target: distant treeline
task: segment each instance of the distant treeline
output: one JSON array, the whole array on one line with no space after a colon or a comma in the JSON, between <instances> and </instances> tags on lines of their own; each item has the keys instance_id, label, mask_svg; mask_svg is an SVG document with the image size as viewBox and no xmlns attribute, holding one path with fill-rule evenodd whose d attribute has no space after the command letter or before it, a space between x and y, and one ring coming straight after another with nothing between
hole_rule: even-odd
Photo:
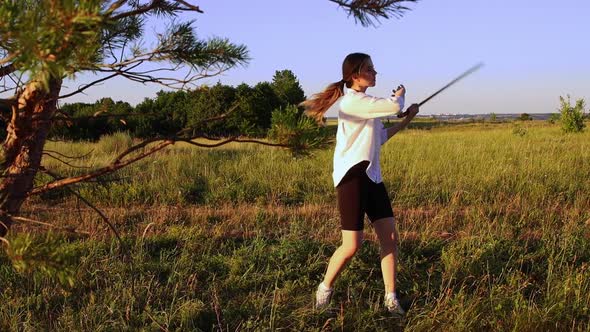
<instances>
[{"instance_id":1,"label":"distant treeline","mask_svg":"<svg viewBox=\"0 0 590 332\"><path fill-rule=\"evenodd\" d=\"M60 120L54 125L50 134L54 138L70 140L96 140L102 135L127 130L132 136L141 138L164 137L172 135L185 128L191 128L197 133L213 136L243 135L257 137L266 136L271 124L271 112L285 110L288 105L296 105L305 100L305 95L295 75L289 70L276 71L271 82L261 82L252 87L244 83L236 87L220 84L205 86L190 91L159 91L154 99L148 98L134 107L123 101L114 101L110 98L104 98L92 104L82 103L65 104L60 109L62 114L56 115ZM224 121L203 121L203 120L224 114L235 105L237 106Z\"/></svg>"}]
</instances>

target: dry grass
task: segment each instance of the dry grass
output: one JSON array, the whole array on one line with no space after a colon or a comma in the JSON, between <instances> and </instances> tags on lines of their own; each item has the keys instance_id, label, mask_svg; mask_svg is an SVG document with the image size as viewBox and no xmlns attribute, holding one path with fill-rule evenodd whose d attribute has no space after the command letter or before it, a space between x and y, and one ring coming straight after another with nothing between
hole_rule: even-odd
<instances>
[{"instance_id":1,"label":"dry grass","mask_svg":"<svg viewBox=\"0 0 590 332\"><path fill-rule=\"evenodd\" d=\"M333 304L337 311L319 313L313 310L312 292L323 276L328 259L340 241L339 221L330 176L331 151L321 151L307 159L295 159L285 151L238 144L214 151L179 145L117 174L103 185L81 185L76 188L103 210L124 238L122 248L97 214L63 193L34 198L23 207L24 215L53 225L88 232L89 236L60 233L45 237L45 227L17 224L9 241L22 257L35 253L35 244L51 244L56 251L74 256L73 286L56 283L55 275L40 268L18 272L5 255L0 257L0 286L3 290L0 312L0 330L314 330L502 330L535 331L588 330L590 323L590 201L589 134L563 136L555 126L527 122L514 132L510 124L469 124L404 132L384 147L382 157L384 178L393 203L400 236L398 291L405 304L412 305L404 322L384 313L375 233L367 225L364 245L337 282ZM113 148L77 143L49 145L67 155L84 153L93 149L98 152L81 161L98 168L113 159ZM64 175L77 172L47 159L44 165ZM116 138L109 146L120 146Z\"/></svg>"}]
</instances>

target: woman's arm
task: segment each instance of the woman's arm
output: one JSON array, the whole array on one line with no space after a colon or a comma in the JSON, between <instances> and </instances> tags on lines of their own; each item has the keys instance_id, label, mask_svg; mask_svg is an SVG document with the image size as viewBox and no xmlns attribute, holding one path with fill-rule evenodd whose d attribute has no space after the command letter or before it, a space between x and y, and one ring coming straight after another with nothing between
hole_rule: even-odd
<instances>
[{"instance_id":1,"label":"woman's arm","mask_svg":"<svg viewBox=\"0 0 590 332\"><path fill-rule=\"evenodd\" d=\"M360 119L369 119L380 118L398 114L404 108L404 98L402 97L393 96L389 98L379 98L363 94L356 94L352 95L348 95L340 102L340 112L352 117Z\"/></svg>"},{"instance_id":2,"label":"woman's arm","mask_svg":"<svg viewBox=\"0 0 590 332\"><path fill-rule=\"evenodd\" d=\"M396 124L391 127L384 129L385 132L386 130L386 140L390 139L390 138L403 129L408 125L417 114L419 112L419 108L418 104L412 104L407 110L408 114L401 122Z\"/></svg>"}]
</instances>

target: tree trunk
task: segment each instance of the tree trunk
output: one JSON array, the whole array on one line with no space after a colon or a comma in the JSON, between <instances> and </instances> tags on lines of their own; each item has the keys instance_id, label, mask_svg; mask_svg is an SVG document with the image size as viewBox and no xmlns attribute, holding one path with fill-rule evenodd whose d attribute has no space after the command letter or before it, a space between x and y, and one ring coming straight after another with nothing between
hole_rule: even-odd
<instances>
[{"instance_id":1,"label":"tree trunk","mask_svg":"<svg viewBox=\"0 0 590 332\"><path fill-rule=\"evenodd\" d=\"M11 226L12 222L9 216L18 214L21 206L27 197L34 184L34 179L40 166L44 145L51 126L51 120L57 108L57 98L61 89L62 79L49 79L48 90L44 89L41 83L37 81L31 81L18 96L16 105L12 106L13 114L10 122L7 127L7 136L3 146L4 151L3 176L0 186L0 236L5 236Z\"/></svg>"}]
</instances>

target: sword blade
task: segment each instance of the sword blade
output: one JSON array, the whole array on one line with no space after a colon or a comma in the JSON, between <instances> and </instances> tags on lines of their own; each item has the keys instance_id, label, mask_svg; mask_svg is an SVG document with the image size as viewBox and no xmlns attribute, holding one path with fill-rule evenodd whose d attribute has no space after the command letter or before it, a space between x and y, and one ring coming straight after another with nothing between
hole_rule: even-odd
<instances>
[{"instance_id":1,"label":"sword blade","mask_svg":"<svg viewBox=\"0 0 590 332\"><path fill-rule=\"evenodd\" d=\"M453 80L421 102L420 101L419 106L421 106L437 95L443 91L463 78L469 75L479 69L485 64L482 63L478 63L478 64L473 66Z\"/></svg>"}]
</instances>

